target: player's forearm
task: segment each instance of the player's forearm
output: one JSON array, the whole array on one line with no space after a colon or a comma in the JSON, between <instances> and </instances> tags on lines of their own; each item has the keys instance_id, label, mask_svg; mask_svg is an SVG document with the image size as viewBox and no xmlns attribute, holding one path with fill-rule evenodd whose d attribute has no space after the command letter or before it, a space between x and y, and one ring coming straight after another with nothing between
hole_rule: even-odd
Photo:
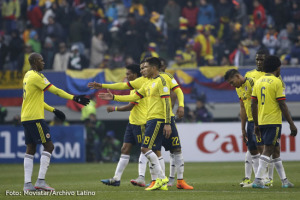
<instances>
[{"instance_id":1,"label":"player's forearm","mask_svg":"<svg viewBox=\"0 0 300 200\"><path fill-rule=\"evenodd\" d=\"M74 96L74 95L69 94L66 92L58 88L53 85L47 90L50 92L62 98L72 100Z\"/></svg>"},{"instance_id":2,"label":"player's forearm","mask_svg":"<svg viewBox=\"0 0 300 200\"><path fill-rule=\"evenodd\" d=\"M244 130L245 130L247 118L246 111L244 105L242 101L240 101L240 111L241 125L241 129Z\"/></svg>"},{"instance_id":3,"label":"player's forearm","mask_svg":"<svg viewBox=\"0 0 300 200\"><path fill-rule=\"evenodd\" d=\"M280 101L279 102L279 106L283 115L284 115L285 118L291 126L292 123L293 125L294 123L290 114L287 106L284 100Z\"/></svg>"},{"instance_id":4,"label":"player's forearm","mask_svg":"<svg viewBox=\"0 0 300 200\"><path fill-rule=\"evenodd\" d=\"M134 104L130 103L128 105L122 106L118 106L116 110L117 111L125 112L126 111L131 111L134 106Z\"/></svg>"},{"instance_id":5,"label":"player's forearm","mask_svg":"<svg viewBox=\"0 0 300 200\"><path fill-rule=\"evenodd\" d=\"M136 94L128 95L114 95L113 99L114 101L125 102L134 102L140 99L140 98L144 98L140 96L135 93Z\"/></svg>"},{"instance_id":6,"label":"player's forearm","mask_svg":"<svg viewBox=\"0 0 300 200\"><path fill-rule=\"evenodd\" d=\"M258 114L257 101L256 99L252 99L251 108L251 110L254 122L255 125L258 126Z\"/></svg>"},{"instance_id":7,"label":"player's forearm","mask_svg":"<svg viewBox=\"0 0 300 200\"><path fill-rule=\"evenodd\" d=\"M179 88L177 88L173 91L176 93L178 100L178 102L179 106L184 107L184 95L181 89L182 88L177 87Z\"/></svg>"},{"instance_id":8,"label":"player's forearm","mask_svg":"<svg viewBox=\"0 0 300 200\"><path fill-rule=\"evenodd\" d=\"M131 89L128 85L127 83L115 83L113 84L102 84L102 88L109 89L118 90L122 90Z\"/></svg>"},{"instance_id":9,"label":"player's forearm","mask_svg":"<svg viewBox=\"0 0 300 200\"><path fill-rule=\"evenodd\" d=\"M55 108L50 106L46 103L44 101L44 109L50 112L53 112Z\"/></svg>"},{"instance_id":10,"label":"player's forearm","mask_svg":"<svg viewBox=\"0 0 300 200\"><path fill-rule=\"evenodd\" d=\"M162 98L163 103L164 107L165 115L165 123L170 124L171 122L171 116L170 112L171 110L170 106L171 106L170 102L169 97L165 97L167 98Z\"/></svg>"}]
</instances>

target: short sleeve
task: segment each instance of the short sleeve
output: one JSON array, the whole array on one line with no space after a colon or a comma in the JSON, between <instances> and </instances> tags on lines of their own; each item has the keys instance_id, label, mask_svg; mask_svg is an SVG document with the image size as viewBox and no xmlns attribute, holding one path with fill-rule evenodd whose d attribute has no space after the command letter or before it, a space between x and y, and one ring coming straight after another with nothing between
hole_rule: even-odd
<instances>
[{"instance_id":1,"label":"short sleeve","mask_svg":"<svg viewBox=\"0 0 300 200\"><path fill-rule=\"evenodd\" d=\"M161 81L159 83L159 93L162 99L163 98L168 98L170 95L170 89L169 89L170 87L168 83L166 82L164 78L161 78Z\"/></svg>"},{"instance_id":2,"label":"short sleeve","mask_svg":"<svg viewBox=\"0 0 300 200\"><path fill-rule=\"evenodd\" d=\"M285 100L286 98L285 92L285 88L284 88L282 83L280 79L279 78L277 82L276 80L276 100Z\"/></svg>"},{"instance_id":3,"label":"short sleeve","mask_svg":"<svg viewBox=\"0 0 300 200\"><path fill-rule=\"evenodd\" d=\"M130 88L131 89L140 89L146 81L147 81L149 80L143 77L139 77L141 78L138 78L133 81L131 81L127 82L127 84Z\"/></svg>"},{"instance_id":4,"label":"short sleeve","mask_svg":"<svg viewBox=\"0 0 300 200\"><path fill-rule=\"evenodd\" d=\"M252 98L256 99L257 97L257 90L256 92L257 85L254 85L252 93L251 97L252 95Z\"/></svg>"},{"instance_id":5,"label":"short sleeve","mask_svg":"<svg viewBox=\"0 0 300 200\"><path fill-rule=\"evenodd\" d=\"M146 95L146 89L144 85L143 87L136 91L136 93L140 98L144 98Z\"/></svg>"}]
</instances>

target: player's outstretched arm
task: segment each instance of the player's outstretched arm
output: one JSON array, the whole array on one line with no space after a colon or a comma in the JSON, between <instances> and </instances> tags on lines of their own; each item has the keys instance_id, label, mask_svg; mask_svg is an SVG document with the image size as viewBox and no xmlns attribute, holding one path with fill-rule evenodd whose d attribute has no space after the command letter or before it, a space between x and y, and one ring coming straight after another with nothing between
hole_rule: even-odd
<instances>
[{"instance_id":1,"label":"player's outstretched arm","mask_svg":"<svg viewBox=\"0 0 300 200\"><path fill-rule=\"evenodd\" d=\"M122 82L122 83L106 84L99 83L95 82L90 82L89 84L88 82L88 87L92 89L105 89L122 90L131 89L128 85L127 83Z\"/></svg>"},{"instance_id":2,"label":"player's outstretched arm","mask_svg":"<svg viewBox=\"0 0 300 200\"><path fill-rule=\"evenodd\" d=\"M79 95L77 96L69 94L66 92L58 88L53 85L50 86L52 87L49 87L48 91L62 98L72 100L85 106L88 104L89 104L90 100L89 99L84 97L84 95Z\"/></svg>"},{"instance_id":3,"label":"player's outstretched arm","mask_svg":"<svg viewBox=\"0 0 300 200\"><path fill-rule=\"evenodd\" d=\"M122 106L116 107L118 106L109 106L107 107L107 111L108 113L116 111L121 111L119 112L127 111L131 111L135 105L136 104L130 103L128 105Z\"/></svg>"},{"instance_id":4,"label":"player's outstretched arm","mask_svg":"<svg viewBox=\"0 0 300 200\"><path fill-rule=\"evenodd\" d=\"M65 114L61 111L55 108L50 106L46 103L44 101L44 109L45 109L50 112L53 112L57 118L58 117L60 120L64 121L66 117L65 118Z\"/></svg>"},{"instance_id":5,"label":"player's outstretched arm","mask_svg":"<svg viewBox=\"0 0 300 200\"><path fill-rule=\"evenodd\" d=\"M296 136L297 134L297 128L294 123L288 110L288 108L285 102L285 100L280 100L278 101L279 105L279 106L285 118L288 122L290 125L291 134L292 136Z\"/></svg>"},{"instance_id":6,"label":"player's outstretched arm","mask_svg":"<svg viewBox=\"0 0 300 200\"><path fill-rule=\"evenodd\" d=\"M104 100L112 100L122 102L134 102L144 97L139 93L137 92L131 95L113 95L108 88L108 93L101 93L99 94L99 98L103 99Z\"/></svg>"}]
</instances>

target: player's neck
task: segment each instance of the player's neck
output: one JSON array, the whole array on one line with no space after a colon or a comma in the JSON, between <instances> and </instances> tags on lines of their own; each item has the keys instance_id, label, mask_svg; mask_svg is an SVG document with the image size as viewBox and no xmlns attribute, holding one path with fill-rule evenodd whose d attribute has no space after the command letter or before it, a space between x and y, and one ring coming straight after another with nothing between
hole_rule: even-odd
<instances>
[{"instance_id":1,"label":"player's neck","mask_svg":"<svg viewBox=\"0 0 300 200\"><path fill-rule=\"evenodd\" d=\"M159 76L159 71L156 71L153 73L151 78L155 78Z\"/></svg>"}]
</instances>

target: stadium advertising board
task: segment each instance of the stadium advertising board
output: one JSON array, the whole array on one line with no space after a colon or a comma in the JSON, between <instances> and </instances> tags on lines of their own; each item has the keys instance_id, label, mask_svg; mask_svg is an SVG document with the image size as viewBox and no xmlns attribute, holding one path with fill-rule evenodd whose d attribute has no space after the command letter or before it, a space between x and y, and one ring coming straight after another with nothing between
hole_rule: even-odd
<instances>
[{"instance_id":1,"label":"stadium advertising board","mask_svg":"<svg viewBox=\"0 0 300 200\"><path fill-rule=\"evenodd\" d=\"M232 161L243 161L245 157L245 153L247 148L243 142L240 129L241 126L239 122L233 123L216 123L178 124L177 127L179 132L183 154L185 162L199 162L203 161L207 162ZM289 136L290 132L289 128L289 124L285 122L282 127L281 144L281 157L284 161L289 160L300 160L300 136L294 137ZM166 161L169 161L169 154L163 151L163 155ZM300 128L300 122L295 122L296 127Z\"/></svg>"},{"instance_id":2,"label":"stadium advertising board","mask_svg":"<svg viewBox=\"0 0 300 200\"><path fill-rule=\"evenodd\" d=\"M56 126L50 127L50 132L55 148L52 154L51 162L61 163L74 162L85 162L85 130L83 126L76 125L74 126ZM24 131L23 127L4 126L0 126L0 163L23 163L24 154L26 150L25 141ZM43 145L38 145L34 160L35 162L39 162L40 156L43 149Z\"/></svg>"}]
</instances>

